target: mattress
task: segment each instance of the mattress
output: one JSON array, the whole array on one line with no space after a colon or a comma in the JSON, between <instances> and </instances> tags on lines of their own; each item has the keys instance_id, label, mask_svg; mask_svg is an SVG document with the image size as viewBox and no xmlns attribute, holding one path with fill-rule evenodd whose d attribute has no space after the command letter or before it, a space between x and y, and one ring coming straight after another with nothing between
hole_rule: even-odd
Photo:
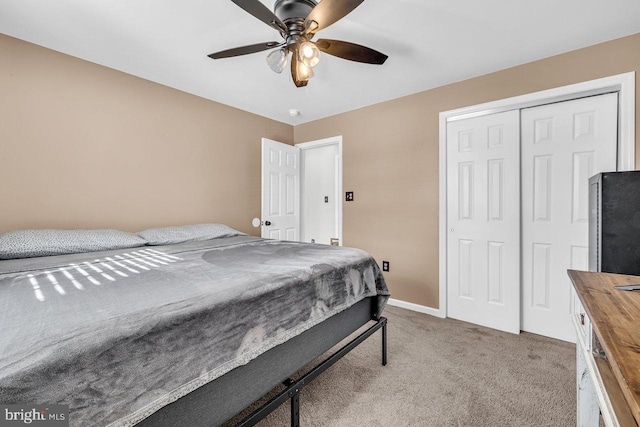
<instances>
[{"instance_id":1,"label":"mattress","mask_svg":"<svg viewBox=\"0 0 640 427\"><path fill-rule=\"evenodd\" d=\"M388 297L388 291L376 262L365 252L350 248L269 240L246 236L237 236L201 242L18 260L0 261L0 403L70 404L70 421L73 426L107 425L120 426L133 425L168 404L368 297L376 296L378 300L374 316L379 316Z\"/></svg>"}]
</instances>

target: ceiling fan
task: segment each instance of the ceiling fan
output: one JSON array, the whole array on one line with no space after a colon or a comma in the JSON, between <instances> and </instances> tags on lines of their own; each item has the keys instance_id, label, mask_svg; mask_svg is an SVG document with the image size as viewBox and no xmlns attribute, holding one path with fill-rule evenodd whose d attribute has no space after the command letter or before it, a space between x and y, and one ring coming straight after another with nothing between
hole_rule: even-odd
<instances>
[{"instance_id":1,"label":"ceiling fan","mask_svg":"<svg viewBox=\"0 0 640 427\"><path fill-rule=\"evenodd\" d=\"M286 66L291 52L291 74L296 87L306 86L313 73L313 69L320 61L320 52L357 62L382 65L386 60L387 55L361 45L338 40L324 39L312 40L316 33L342 19L365 0L323 0L319 2L315 0L276 0L273 13L258 0L231 0L237 5L255 17L278 31L284 40L261 43L225 50L207 55L213 59L228 58L278 48L267 56L267 63L274 72L281 73Z\"/></svg>"}]
</instances>

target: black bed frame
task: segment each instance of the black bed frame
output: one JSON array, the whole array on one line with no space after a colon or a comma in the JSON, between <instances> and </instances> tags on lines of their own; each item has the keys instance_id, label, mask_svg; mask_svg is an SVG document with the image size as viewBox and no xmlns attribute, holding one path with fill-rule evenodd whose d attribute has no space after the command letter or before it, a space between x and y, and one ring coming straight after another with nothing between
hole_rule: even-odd
<instances>
[{"instance_id":1,"label":"black bed frame","mask_svg":"<svg viewBox=\"0 0 640 427\"><path fill-rule=\"evenodd\" d=\"M373 315L377 302L376 297L371 297L357 303L348 309L335 315L297 336L280 345L269 350L247 364L233 370L159 410L137 425L146 427L171 426L181 425L200 426L221 425L241 412L264 396L276 386L283 384L286 388L241 421L235 426L242 427L253 426L286 401L291 400L291 426L299 427L300 403L300 393L302 389L341 358L378 330L382 328L382 366L387 364L387 319L383 317L375 320ZM373 324L301 377L296 380L290 379L294 374L373 319Z\"/></svg>"},{"instance_id":2,"label":"black bed frame","mask_svg":"<svg viewBox=\"0 0 640 427\"><path fill-rule=\"evenodd\" d=\"M341 358L379 329L382 328L382 365L386 366L387 361L386 348L386 327L387 319L383 317L377 322L329 357L315 367L299 379L295 381L289 378L283 383L287 388L274 397L235 426L240 427L248 427L256 424L267 416L279 406L290 399L291 419L291 427L300 427L299 414L299 397L300 391L314 379L330 367Z\"/></svg>"}]
</instances>

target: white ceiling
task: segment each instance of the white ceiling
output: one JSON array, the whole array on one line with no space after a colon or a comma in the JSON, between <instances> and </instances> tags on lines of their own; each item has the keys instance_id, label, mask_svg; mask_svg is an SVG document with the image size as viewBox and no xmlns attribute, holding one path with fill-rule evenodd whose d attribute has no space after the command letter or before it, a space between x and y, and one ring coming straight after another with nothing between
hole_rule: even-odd
<instances>
[{"instance_id":1,"label":"white ceiling","mask_svg":"<svg viewBox=\"0 0 640 427\"><path fill-rule=\"evenodd\" d=\"M339 39L365 45L390 56L383 66L363 64L324 55L307 87L297 89L286 71L279 75L269 69L265 61L267 52L219 60L208 59L208 53L254 43L281 40L277 32L227 0L0 0L0 32L27 41L231 106L293 125L332 115L605 41L640 32L640 0L367 0L344 19L318 33L319 38ZM297 117L289 116L289 109L297 109L302 113ZM275 0L260 0L271 9Z\"/></svg>"}]
</instances>

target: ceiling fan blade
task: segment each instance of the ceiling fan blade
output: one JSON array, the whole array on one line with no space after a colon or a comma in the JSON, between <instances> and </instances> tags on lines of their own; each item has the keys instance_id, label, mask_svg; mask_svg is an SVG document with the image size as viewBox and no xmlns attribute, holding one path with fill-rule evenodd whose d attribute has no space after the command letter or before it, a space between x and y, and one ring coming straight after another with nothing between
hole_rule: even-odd
<instances>
[{"instance_id":1,"label":"ceiling fan blade","mask_svg":"<svg viewBox=\"0 0 640 427\"><path fill-rule=\"evenodd\" d=\"M307 33L314 33L333 24L348 14L363 2L365 0L323 0L315 6L308 15L305 20L307 29Z\"/></svg>"},{"instance_id":2,"label":"ceiling fan blade","mask_svg":"<svg viewBox=\"0 0 640 427\"><path fill-rule=\"evenodd\" d=\"M296 87L302 87L307 86L309 79L308 69L303 65L299 64L297 52L293 52L291 56L291 75L293 80Z\"/></svg>"},{"instance_id":3,"label":"ceiling fan blade","mask_svg":"<svg viewBox=\"0 0 640 427\"><path fill-rule=\"evenodd\" d=\"M286 26L277 16L258 0L231 0L237 5L253 16L280 32L281 34L286 35L288 31Z\"/></svg>"},{"instance_id":4,"label":"ceiling fan blade","mask_svg":"<svg viewBox=\"0 0 640 427\"><path fill-rule=\"evenodd\" d=\"M364 46L348 42L338 40L320 39L315 42L316 45L322 52L348 60L365 63L381 65L385 62L388 56L380 52Z\"/></svg>"},{"instance_id":5,"label":"ceiling fan blade","mask_svg":"<svg viewBox=\"0 0 640 427\"><path fill-rule=\"evenodd\" d=\"M218 59L232 57L254 53L266 50L284 45L284 42L268 42L266 43L261 43L245 46L230 49L210 54L208 56L213 59Z\"/></svg>"}]
</instances>

